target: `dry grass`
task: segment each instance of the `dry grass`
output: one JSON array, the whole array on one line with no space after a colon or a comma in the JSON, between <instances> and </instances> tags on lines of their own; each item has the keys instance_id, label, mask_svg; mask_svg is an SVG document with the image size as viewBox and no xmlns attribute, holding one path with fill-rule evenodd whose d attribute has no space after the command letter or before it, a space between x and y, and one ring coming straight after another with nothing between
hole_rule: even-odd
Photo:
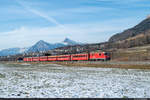
<instances>
[{"instance_id":1,"label":"dry grass","mask_svg":"<svg viewBox=\"0 0 150 100\"><path fill-rule=\"evenodd\" d=\"M56 63L58 64L66 66L73 66L86 67L92 67L105 68L118 68L131 69L150 69L150 65L138 65L124 64L94 64L80 63L68 63L70 62L65 63L61 62L62 63Z\"/></svg>"},{"instance_id":2,"label":"dry grass","mask_svg":"<svg viewBox=\"0 0 150 100\"><path fill-rule=\"evenodd\" d=\"M150 69L150 65L140 65L126 64L108 64L110 63L106 64L92 64L80 62L29 62L27 63L34 64L55 64L71 67L75 66L76 67L89 67L104 68L116 68L131 69ZM22 64L25 62L15 62L12 64Z\"/></svg>"},{"instance_id":3,"label":"dry grass","mask_svg":"<svg viewBox=\"0 0 150 100\"><path fill-rule=\"evenodd\" d=\"M150 59L150 52L149 48L150 50L150 45L146 45L144 46L131 48L123 49L118 49L118 50L113 52L112 59L116 61L149 61Z\"/></svg>"}]
</instances>

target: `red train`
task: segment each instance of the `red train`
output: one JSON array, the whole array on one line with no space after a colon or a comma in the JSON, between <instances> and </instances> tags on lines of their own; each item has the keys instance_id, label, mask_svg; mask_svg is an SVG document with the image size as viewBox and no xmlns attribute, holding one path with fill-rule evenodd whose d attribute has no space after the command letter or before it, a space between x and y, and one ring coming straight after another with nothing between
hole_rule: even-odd
<instances>
[{"instance_id":1,"label":"red train","mask_svg":"<svg viewBox=\"0 0 150 100\"><path fill-rule=\"evenodd\" d=\"M49 56L35 57L27 57L22 60L28 62L29 61L30 62L35 61L33 62L40 61L86 61L90 60L88 61L93 60L93 61L100 60L104 60L102 61L110 60L110 56L109 53L104 52L100 53L92 53L78 54L64 55L53 56Z\"/></svg>"}]
</instances>

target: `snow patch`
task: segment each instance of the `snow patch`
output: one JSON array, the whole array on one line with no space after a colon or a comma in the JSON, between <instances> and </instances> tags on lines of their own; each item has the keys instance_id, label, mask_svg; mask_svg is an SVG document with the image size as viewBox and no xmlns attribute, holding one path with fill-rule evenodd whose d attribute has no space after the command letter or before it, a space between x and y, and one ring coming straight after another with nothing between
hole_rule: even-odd
<instances>
[{"instance_id":1,"label":"snow patch","mask_svg":"<svg viewBox=\"0 0 150 100\"><path fill-rule=\"evenodd\" d=\"M20 65L20 67L10 67L6 64L7 65L1 65L0 68L0 97L3 98L82 98L87 98L91 97L98 98L128 98L126 97L133 98L149 98L150 96L150 70L135 70L117 69L93 68L83 67L85 68L77 67L66 67L54 65L41 65L43 64L35 65L30 65L27 67L21 67L25 65Z\"/></svg>"}]
</instances>

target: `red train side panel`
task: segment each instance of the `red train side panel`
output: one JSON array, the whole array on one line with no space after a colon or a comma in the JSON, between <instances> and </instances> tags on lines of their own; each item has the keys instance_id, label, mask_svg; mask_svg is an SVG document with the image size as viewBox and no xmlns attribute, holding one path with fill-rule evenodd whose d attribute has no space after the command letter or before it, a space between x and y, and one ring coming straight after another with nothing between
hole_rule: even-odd
<instances>
[{"instance_id":1,"label":"red train side panel","mask_svg":"<svg viewBox=\"0 0 150 100\"><path fill-rule=\"evenodd\" d=\"M48 61L48 57L46 56L42 56L42 58L41 56L39 60L42 61Z\"/></svg>"},{"instance_id":2,"label":"red train side panel","mask_svg":"<svg viewBox=\"0 0 150 100\"><path fill-rule=\"evenodd\" d=\"M75 61L82 60L88 60L88 54L74 54L72 55L71 56L71 60Z\"/></svg>"},{"instance_id":3,"label":"red train side panel","mask_svg":"<svg viewBox=\"0 0 150 100\"><path fill-rule=\"evenodd\" d=\"M23 58L23 61L26 62L28 58Z\"/></svg>"},{"instance_id":4,"label":"red train side panel","mask_svg":"<svg viewBox=\"0 0 150 100\"><path fill-rule=\"evenodd\" d=\"M110 57L107 53L103 52L104 53L90 53L89 59L92 60L106 60L110 58Z\"/></svg>"},{"instance_id":5,"label":"red train side panel","mask_svg":"<svg viewBox=\"0 0 150 100\"><path fill-rule=\"evenodd\" d=\"M56 61L57 60L57 56L48 56L48 59L46 60L51 61Z\"/></svg>"},{"instance_id":6,"label":"red train side panel","mask_svg":"<svg viewBox=\"0 0 150 100\"><path fill-rule=\"evenodd\" d=\"M39 57L32 57L32 61L40 61Z\"/></svg>"},{"instance_id":7,"label":"red train side panel","mask_svg":"<svg viewBox=\"0 0 150 100\"><path fill-rule=\"evenodd\" d=\"M33 61L33 58L31 57L27 59L29 60L27 61Z\"/></svg>"},{"instance_id":8,"label":"red train side panel","mask_svg":"<svg viewBox=\"0 0 150 100\"><path fill-rule=\"evenodd\" d=\"M59 55L61 56L57 56L57 61L70 61L71 59L71 55Z\"/></svg>"},{"instance_id":9,"label":"red train side panel","mask_svg":"<svg viewBox=\"0 0 150 100\"><path fill-rule=\"evenodd\" d=\"M23 61L27 62L32 61L32 57L28 58L24 58Z\"/></svg>"}]
</instances>

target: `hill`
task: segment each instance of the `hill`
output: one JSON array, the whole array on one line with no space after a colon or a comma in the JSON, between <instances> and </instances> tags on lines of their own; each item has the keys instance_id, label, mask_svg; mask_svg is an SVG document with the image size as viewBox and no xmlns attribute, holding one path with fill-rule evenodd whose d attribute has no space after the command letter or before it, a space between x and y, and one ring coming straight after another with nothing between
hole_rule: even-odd
<instances>
[{"instance_id":1,"label":"hill","mask_svg":"<svg viewBox=\"0 0 150 100\"><path fill-rule=\"evenodd\" d=\"M132 28L128 29L121 33L115 35L110 38L109 41L112 42L120 41L125 40L129 38L131 38L141 34L145 35L150 34L150 17L147 18L137 25Z\"/></svg>"}]
</instances>

